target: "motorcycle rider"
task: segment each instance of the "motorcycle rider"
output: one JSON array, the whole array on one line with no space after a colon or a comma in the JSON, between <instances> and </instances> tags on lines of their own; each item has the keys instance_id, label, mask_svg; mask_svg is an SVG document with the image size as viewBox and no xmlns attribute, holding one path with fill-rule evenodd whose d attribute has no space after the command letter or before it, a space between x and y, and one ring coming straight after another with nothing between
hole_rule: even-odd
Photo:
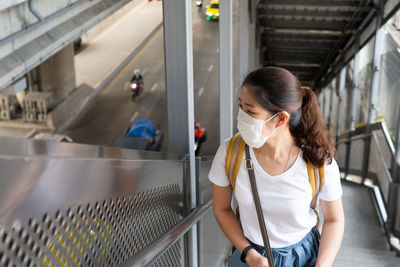
<instances>
[{"instance_id":1,"label":"motorcycle rider","mask_svg":"<svg viewBox=\"0 0 400 267\"><path fill-rule=\"evenodd\" d=\"M132 83L136 82L139 92L138 90L138 94L140 94L143 88L144 83L143 82L143 78L141 74L139 69L136 69L134 72L134 74L131 80L131 84Z\"/></svg>"},{"instance_id":2,"label":"motorcycle rider","mask_svg":"<svg viewBox=\"0 0 400 267\"><path fill-rule=\"evenodd\" d=\"M198 156L200 152L200 150L202 143L206 141L207 137L207 133L205 129L201 127L201 126L195 119L194 123L195 127L195 142L197 142L197 147L195 151L195 156Z\"/></svg>"}]
</instances>

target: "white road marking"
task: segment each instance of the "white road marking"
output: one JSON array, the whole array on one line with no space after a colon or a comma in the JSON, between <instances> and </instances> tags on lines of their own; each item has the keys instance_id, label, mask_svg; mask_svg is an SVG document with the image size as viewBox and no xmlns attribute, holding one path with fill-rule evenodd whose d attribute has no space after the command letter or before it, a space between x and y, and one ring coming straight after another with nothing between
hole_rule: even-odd
<instances>
[{"instance_id":1,"label":"white road marking","mask_svg":"<svg viewBox=\"0 0 400 267\"><path fill-rule=\"evenodd\" d=\"M27 133L24 137L25 138L33 138L33 137L36 133L36 131L37 130L33 129Z\"/></svg>"},{"instance_id":2,"label":"white road marking","mask_svg":"<svg viewBox=\"0 0 400 267\"><path fill-rule=\"evenodd\" d=\"M130 88L130 84L131 86L130 82L125 82L124 89L126 91L128 91Z\"/></svg>"},{"instance_id":3,"label":"white road marking","mask_svg":"<svg viewBox=\"0 0 400 267\"><path fill-rule=\"evenodd\" d=\"M212 71L214 66L212 65L214 64L211 64L208 69L209 73L210 72Z\"/></svg>"},{"instance_id":4,"label":"white road marking","mask_svg":"<svg viewBox=\"0 0 400 267\"><path fill-rule=\"evenodd\" d=\"M133 123L135 121L139 114L139 112L135 112L131 119L130 118L130 123Z\"/></svg>"},{"instance_id":5,"label":"white road marking","mask_svg":"<svg viewBox=\"0 0 400 267\"><path fill-rule=\"evenodd\" d=\"M204 87L201 87L198 93L198 96L201 96L202 95L204 91Z\"/></svg>"},{"instance_id":6,"label":"white road marking","mask_svg":"<svg viewBox=\"0 0 400 267\"><path fill-rule=\"evenodd\" d=\"M158 85L158 83L156 83L152 86L151 91L152 92L153 92L157 89Z\"/></svg>"},{"instance_id":7,"label":"white road marking","mask_svg":"<svg viewBox=\"0 0 400 267\"><path fill-rule=\"evenodd\" d=\"M145 68L141 74L143 75L143 76L147 74L149 70L147 67L146 70Z\"/></svg>"}]
</instances>

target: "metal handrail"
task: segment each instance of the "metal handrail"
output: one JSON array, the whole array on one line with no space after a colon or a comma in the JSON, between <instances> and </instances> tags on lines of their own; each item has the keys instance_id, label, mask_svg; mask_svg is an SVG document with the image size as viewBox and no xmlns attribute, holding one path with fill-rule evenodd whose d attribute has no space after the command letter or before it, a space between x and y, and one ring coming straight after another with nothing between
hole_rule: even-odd
<instances>
[{"instance_id":1,"label":"metal handrail","mask_svg":"<svg viewBox=\"0 0 400 267\"><path fill-rule=\"evenodd\" d=\"M392 176L389 170L390 168L386 165L381 148L374 132L377 131L382 131L384 138L389 149L391 154L392 159L395 160L395 150L394 145L392 140L387 126L384 121L379 121L375 123L370 124L369 131L365 132L367 130L367 126L363 126L355 129L352 131L343 134L339 136L338 140L337 145L346 144L348 145L354 141L360 140L364 140L367 138L372 138L375 142L378 147L379 156L384 163L385 168L387 174L389 178L389 182L392 183Z\"/></svg>"},{"instance_id":2,"label":"metal handrail","mask_svg":"<svg viewBox=\"0 0 400 267\"><path fill-rule=\"evenodd\" d=\"M7 137L0 137L0 157L12 159L20 158L33 159L52 159L75 160L115 160L122 161L127 160L131 161L138 160L149 160L153 161L160 160L184 161L187 155L183 154L136 150L113 147L107 147L73 143L64 143L51 140L44 140L26 139Z\"/></svg>"},{"instance_id":3,"label":"metal handrail","mask_svg":"<svg viewBox=\"0 0 400 267\"><path fill-rule=\"evenodd\" d=\"M195 209L186 217L167 232L158 238L154 241L148 246L126 261L122 266L147 266L150 264L160 256L170 247L182 236L188 231L190 230L193 225L197 223L212 206L212 200L209 200L208 202Z\"/></svg>"},{"instance_id":4,"label":"metal handrail","mask_svg":"<svg viewBox=\"0 0 400 267\"><path fill-rule=\"evenodd\" d=\"M380 145L376 135L374 131L382 131L387 146L390 152L392 159L392 164L400 164L396 160L396 152L394 144L389 132L387 125L384 121L379 121L368 126L370 127L365 126L357 128L350 132L348 132L339 136L337 144L346 145L349 147L352 142L358 140L364 140L369 137L373 139L378 149L378 153L384 167L385 171L390 187L392 187L394 183L393 175L390 171L389 167L385 161L383 154L381 145ZM379 184L377 185L370 185L363 182L364 185L372 189L376 202L378 214L383 225L388 242L390 246L400 252L400 247L397 245L398 241L394 241L391 231L388 227L388 215L390 215L391 205L394 205L392 201L387 208L382 199L381 193L382 189ZM346 177L350 170L346 168ZM389 212L385 211L388 207ZM347 157L346 160L350 160Z\"/></svg>"},{"instance_id":5,"label":"metal handrail","mask_svg":"<svg viewBox=\"0 0 400 267\"><path fill-rule=\"evenodd\" d=\"M370 133L366 134L366 130L367 126L358 127L352 131L341 134L338 138L338 140L337 144L339 144L353 141L353 138L358 139L362 139L371 135L371 132L373 132L377 130L382 130L383 133L385 137L385 140L390 150L393 155L395 154L395 150L394 146L393 141L390 136L389 130L387 124L383 120L370 124ZM360 136L361 134L361 137L353 137L356 136Z\"/></svg>"},{"instance_id":6,"label":"metal handrail","mask_svg":"<svg viewBox=\"0 0 400 267\"><path fill-rule=\"evenodd\" d=\"M355 141L359 140L363 140L371 136L371 134L363 134L363 135L356 137L354 137L338 141L336 144L338 145L341 144Z\"/></svg>"}]
</instances>

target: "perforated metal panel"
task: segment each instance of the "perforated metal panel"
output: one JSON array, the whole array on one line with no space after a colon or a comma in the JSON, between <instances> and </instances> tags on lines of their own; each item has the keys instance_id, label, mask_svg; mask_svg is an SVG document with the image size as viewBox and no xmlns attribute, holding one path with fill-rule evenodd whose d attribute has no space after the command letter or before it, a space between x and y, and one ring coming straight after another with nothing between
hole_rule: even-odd
<instances>
[{"instance_id":1,"label":"perforated metal panel","mask_svg":"<svg viewBox=\"0 0 400 267\"><path fill-rule=\"evenodd\" d=\"M157 259L151 266L154 267L175 267L184 266L183 259L183 250L182 252L183 246L183 239L181 238Z\"/></svg>"},{"instance_id":2,"label":"perforated metal panel","mask_svg":"<svg viewBox=\"0 0 400 267\"><path fill-rule=\"evenodd\" d=\"M53 214L43 214L42 218L31 218L26 222L15 221L11 229L1 229L0 236L0 266L117 266L142 249L173 226L182 218L181 191L177 183L140 192L131 196L69 207L64 210L60 210ZM181 266L181 241L179 241L158 259L152 266Z\"/></svg>"}]
</instances>

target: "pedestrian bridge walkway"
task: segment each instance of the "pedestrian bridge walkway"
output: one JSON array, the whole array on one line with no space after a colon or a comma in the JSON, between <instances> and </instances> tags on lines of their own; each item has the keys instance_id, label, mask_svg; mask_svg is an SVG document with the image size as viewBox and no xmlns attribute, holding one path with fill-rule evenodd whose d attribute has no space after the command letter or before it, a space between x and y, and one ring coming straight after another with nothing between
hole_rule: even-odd
<instances>
[{"instance_id":1,"label":"pedestrian bridge walkway","mask_svg":"<svg viewBox=\"0 0 400 267\"><path fill-rule=\"evenodd\" d=\"M229 244L216 222L212 212L211 185L207 178L213 157L194 158L193 139L194 103L193 98L193 74L191 1L163 1L146 5L146 10L163 8L166 93L168 106L168 134L169 150L177 153L151 152L38 140L20 139L0 137L0 266L205 266L222 266ZM221 140L232 134L233 92L238 90L232 80L240 81L251 68L270 65L284 67L297 74L303 85L310 85L318 96L322 113L329 129L335 135L344 191L343 200L346 219L345 236L334 266L400 266L400 186L399 182L400 142L400 123L398 109L398 79L400 68L395 69L398 51L393 42L384 54L381 46L385 35L383 26L400 7L398 0L365 1L361 0L308 0L237 1L239 48L233 52L232 39L232 1L221 1L219 22L220 116L219 129ZM39 63L34 60L31 66L17 67L25 60L10 60L18 55L14 53L2 59L6 68L1 83L3 87L29 71ZM112 66L122 66L123 54L129 57L140 44L133 41L126 45L115 41L112 33L104 41L121 49L119 56L113 58ZM67 45L81 33L74 25L85 19L80 15L78 20L72 20L73 35L62 35L54 42L44 34L47 46ZM160 14L143 30L143 39L159 26ZM98 79L114 69L104 68L90 84L99 88ZM238 57L239 74L233 78L232 57ZM89 72L95 67L86 61L81 67ZM105 1L85 1L106 8ZM372 119L385 115L389 122ZM38 49L24 49L28 52L34 52ZM40 57L36 53L28 58ZM88 86L84 91L94 91Z\"/></svg>"},{"instance_id":2,"label":"pedestrian bridge walkway","mask_svg":"<svg viewBox=\"0 0 400 267\"><path fill-rule=\"evenodd\" d=\"M185 155L130 150L46 141L0 138L0 186L0 266L102 266L222 266L230 244L216 223L212 210L212 191L207 176L213 157L196 158L196 170L195 191L191 191L187 170L188 159ZM399 241L395 238L400 225L397 219L390 228L390 218L398 216L399 208L398 202L390 209L391 203L385 194L385 189L398 190L398 186L385 179L390 172L384 169L386 152L390 152L390 143L385 137L385 123L379 122L371 126L370 133L374 138L371 146L369 172L364 181L356 174L360 172L352 163L353 158L363 154L360 144L356 144L366 133L360 129L341 136L338 143L339 157L350 160L346 166L346 160L338 160L344 177L342 182L346 225L343 243L333 266L398 266L400 259L393 250L399 249ZM195 208L187 205L190 198L196 198ZM351 158L340 154L347 151L349 145Z\"/></svg>"}]
</instances>

